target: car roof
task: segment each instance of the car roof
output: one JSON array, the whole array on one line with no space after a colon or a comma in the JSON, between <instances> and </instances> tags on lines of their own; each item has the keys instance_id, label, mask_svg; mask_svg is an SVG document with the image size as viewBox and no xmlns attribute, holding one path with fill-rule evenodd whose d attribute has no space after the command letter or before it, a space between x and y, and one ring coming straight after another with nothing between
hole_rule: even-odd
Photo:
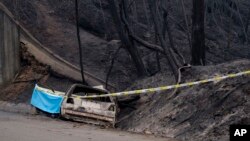
<instances>
[{"instance_id":1,"label":"car roof","mask_svg":"<svg viewBox=\"0 0 250 141\"><path fill-rule=\"evenodd\" d=\"M93 88L93 87L80 84L73 84L70 89L71 93L72 92L77 89L79 92L94 93L105 94L109 93L107 90L98 88Z\"/></svg>"}]
</instances>

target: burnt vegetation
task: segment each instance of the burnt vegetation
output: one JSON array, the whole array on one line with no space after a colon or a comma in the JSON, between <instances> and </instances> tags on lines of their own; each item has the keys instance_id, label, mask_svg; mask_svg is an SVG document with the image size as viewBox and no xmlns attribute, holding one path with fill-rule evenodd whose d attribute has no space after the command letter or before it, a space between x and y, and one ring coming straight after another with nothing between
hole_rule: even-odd
<instances>
[{"instance_id":1,"label":"burnt vegetation","mask_svg":"<svg viewBox=\"0 0 250 141\"><path fill-rule=\"evenodd\" d=\"M88 0L84 1L79 1L79 24L81 28L108 41L115 40L121 40L121 50L125 50L131 59L130 63L133 67L139 78L143 78L154 75L159 72L171 71L175 77L177 82L178 76L178 69L188 64L195 65L207 65L216 64L241 58L249 58L249 53L248 49L249 41L249 7L250 3L245 0L214 0L210 1L206 0L199 1L195 0L176 0L118 0ZM60 0L50 1L42 0L42 2L13 0L9 1L5 0L0 0L10 7L15 16L33 31L40 40L47 40L43 35L39 35L35 29L46 30L46 25L39 15L42 11L36 10L40 3L49 6L50 11L46 11L50 15L59 17L63 22L75 23L75 14L74 12L75 0ZM119 51L108 59L109 64L116 65L116 61L112 61L113 56L120 56ZM106 74L113 71L106 68Z\"/></svg>"},{"instance_id":2,"label":"burnt vegetation","mask_svg":"<svg viewBox=\"0 0 250 141\"><path fill-rule=\"evenodd\" d=\"M114 84L118 90L130 89L139 89L199 80L241 71L249 68L250 51L249 46L250 40L249 36L250 32L250 0L244 0L78 0L79 35L81 39L82 55L83 60L79 61L75 27L75 0L0 0L7 6L21 23L40 41L58 55L74 64L78 64L82 61L84 69L92 73L96 76ZM228 124L243 123L249 123L249 79L236 78L228 82L220 82L204 86L184 89L177 89L172 92L161 93L150 96L146 95L135 97L119 98L123 113L119 118L118 127L135 132L142 132L188 140L187 136L195 140L228 140L227 132Z\"/></svg>"}]
</instances>

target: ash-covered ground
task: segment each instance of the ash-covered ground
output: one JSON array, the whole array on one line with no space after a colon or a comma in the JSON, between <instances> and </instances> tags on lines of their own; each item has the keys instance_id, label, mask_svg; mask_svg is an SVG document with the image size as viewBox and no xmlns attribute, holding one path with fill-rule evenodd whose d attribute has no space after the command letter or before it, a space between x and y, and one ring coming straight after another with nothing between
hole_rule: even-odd
<instances>
[{"instance_id":1,"label":"ash-covered ground","mask_svg":"<svg viewBox=\"0 0 250 141\"><path fill-rule=\"evenodd\" d=\"M228 140L228 130L230 124L250 124L249 118L250 104L249 76L245 76L187 88L178 89L176 92L171 91L163 92L156 94L149 94L136 97L137 101L131 101L130 97L119 98L120 100L121 111L118 122L118 128L129 131L175 138L182 140ZM206 36L207 62L208 66L186 68L182 73L181 82L189 82L246 70L250 68L250 61L241 59L250 59L249 43L250 39L249 16L249 10L250 2L246 0L240 1L234 5L224 5L231 0L207 0L206 9L205 28ZM25 27L44 45L60 56L73 64L78 65L79 62L74 12L74 0L0 0L9 8L20 22ZM121 44L110 13L107 0L85 0L80 2L80 17L82 45L84 50L84 69L89 72L100 78L105 79L115 53ZM143 79L137 77L135 67L129 54L124 48L121 49L116 58L109 80L112 83L121 91L125 89L131 90L169 85L176 83L172 74L163 55L159 56L161 71L158 70L156 52L149 50L142 46L138 45L141 57L145 65L151 76ZM54 75L50 72L48 67L28 59L22 68L14 83L5 88L0 90L0 99L15 102L29 102L30 97L35 83L39 80L45 82L57 90L65 91L74 81ZM190 49L186 32L191 30L192 0L185 0L184 5L188 21L188 29L185 24L181 0L170 1L169 23L173 33L173 37L176 47L183 55L188 63L190 60ZM137 17L143 25L147 24L146 12L142 10L143 0L136 0ZM137 35L146 40L143 36L146 32L137 25L132 25ZM146 41L150 42L155 41L152 23L149 30L151 37ZM165 41L169 44L167 36Z\"/></svg>"},{"instance_id":2,"label":"ash-covered ground","mask_svg":"<svg viewBox=\"0 0 250 141\"><path fill-rule=\"evenodd\" d=\"M233 124L250 124L250 76L248 75L224 80L186 88L181 88L176 91L176 93L169 91L152 94L142 95L139 101L132 103L135 109L134 110L128 109L124 109L125 112L121 118L122 120L118 125L118 127L128 131L153 134L168 137L172 137L183 140L199 140L203 141L208 140L216 140L225 141L229 140L229 126ZM182 74L182 83L196 81L239 72L249 70L250 66L250 60L241 60L212 66L187 68ZM168 74L160 74L153 77L138 82L133 87L134 89L138 89L155 86L164 86L169 83Z\"/></svg>"}]
</instances>

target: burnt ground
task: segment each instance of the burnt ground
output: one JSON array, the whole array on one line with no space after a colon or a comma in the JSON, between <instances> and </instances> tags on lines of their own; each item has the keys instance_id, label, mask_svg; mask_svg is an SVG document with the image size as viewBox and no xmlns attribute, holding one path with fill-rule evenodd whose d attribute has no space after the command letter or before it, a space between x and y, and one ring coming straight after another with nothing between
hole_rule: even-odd
<instances>
[{"instance_id":1,"label":"burnt ground","mask_svg":"<svg viewBox=\"0 0 250 141\"><path fill-rule=\"evenodd\" d=\"M249 76L242 77L234 78L213 83L205 84L188 88L184 88L178 89L176 93L169 91L152 94L141 95L138 101L126 103L129 107L123 105L118 120L117 127L123 130L146 134L152 134L158 136L174 138L182 140L228 140L229 136L228 135L229 125L234 124L250 124L250 108L249 110L250 104L250 81ZM41 83L60 91L65 91L74 81L58 76L54 73L49 71L49 67L38 62L22 48L22 68L13 83L0 91L0 100L18 103L29 103L34 85L37 83ZM231 73L235 73L246 70L250 67L250 60L237 60L239 61L230 62L217 65L202 67L195 67L187 68L182 74L182 83L193 81L224 75ZM171 73L165 72L167 73L160 73L154 76L141 80L136 81L128 90L140 89L144 88L161 86L174 84L175 81L172 78ZM123 101L131 98L124 97L119 99Z\"/></svg>"},{"instance_id":2,"label":"burnt ground","mask_svg":"<svg viewBox=\"0 0 250 141\"><path fill-rule=\"evenodd\" d=\"M33 36L37 38L43 45L51 50L56 54L75 65L79 67L79 52L76 33L76 27L74 23L74 15L70 15L66 18L58 15L53 9L47 0L31 1L26 0L18 2L19 6L23 8L16 10L14 6L10 1L0 0L2 2L6 5L13 14L20 13L15 17L20 21L23 26L31 32ZM84 70L104 80L106 79L106 76L111 64L111 60L114 55L116 51L121 45L119 40L107 41L86 31L81 28L80 33L82 43L83 53L83 60ZM125 49L121 49L115 62L109 81L110 83L115 85L119 91L126 88L137 78L136 74L136 70L132 61L129 55ZM63 12L67 15L67 10ZM73 4L71 1L67 4Z\"/></svg>"},{"instance_id":3,"label":"burnt ground","mask_svg":"<svg viewBox=\"0 0 250 141\"><path fill-rule=\"evenodd\" d=\"M34 2L32 6L37 10L33 11L38 14L36 16L39 28L35 28L32 26L29 28L35 37L40 41L47 47L60 56L66 60L79 67L79 52L76 35L76 29L75 25L58 16L51 11L50 6L46 0L42 0ZM84 30L81 30L80 33L83 51L83 58L84 69L95 76L104 80L106 79L106 75L111 63L111 59L114 55L114 53L120 46L120 42L115 40L109 42L88 32ZM136 76L135 73L135 69L131 60L127 52L122 48L115 63L115 67L113 68L112 75L109 80L119 89L123 89L127 87Z\"/></svg>"},{"instance_id":4,"label":"burnt ground","mask_svg":"<svg viewBox=\"0 0 250 141\"><path fill-rule=\"evenodd\" d=\"M130 103L126 103L130 108L123 107L119 120L118 127L124 130L149 134L154 134L158 136L173 137L184 140L228 140L228 125L236 123L242 123L249 124L249 82L248 84L249 77L240 77L238 78L219 82L215 84L211 83L207 85L196 86L191 88L179 89L174 96L172 92L164 92L153 95L143 95L138 101ZM219 24L215 26L212 13L207 21L206 32L206 45L208 50L207 59L210 66L204 67L193 67L182 73L182 82L192 81L224 74L235 72L249 68L249 61L244 60L233 62L231 60L246 58L250 58L249 45L242 42L241 26L237 20L233 21L232 34L224 29L228 27L228 23L220 20ZM74 22L74 16L67 13L70 9L65 8L61 13L66 14L69 21L63 16L58 16L56 12L51 7L46 0L33 1L27 0L23 0L18 3L22 6L20 21L35 37L54 52L73 64L78 65L78 52ZM32 64L23 64L23 68L20 72L15 81L19 81L12 84L0 91L0 99L15 102L29 102L32 90L36 81L45 82L55 88L62 91L74 82L50 72L48 67L36 62ZM130 57L123 48L115 62L110 81L116 85L119 91L125 89L130 90L174 84L173 76L168 71L165 60L161 56L162 71L148 78L140 80L136 76L134 67ZM84 30L81 30L81 37L84 49L84 65L86 70L100 78L105 79L107 71L109 67L111 58L120 45L118 40L107 41ZM185 36L185 32L179 29L176 23L172 22L172 27L177 48L182 52L188 61L190 60L187 40ZM155 53L140 47L144 62L150 71L156 68L155 63ZM183 23L181 13L173 10L174 16L178 23ZM92 16L92 12L85 10L89 13L83 16L98 19L96 15ZM11 6L11 1L7 0L3 0ZM88 7L95 12L95 7ZM229 18L224 15L219 16L223 18ZM189 0L186 5L191 5ZM32 80L27 82L19 82L28 80ZM244 2L242 6L247 6ZM173 8L178 8L178 4ZM87 0L83 2L91 2ZM67 0L66 4L69 5ZM214 13L219 15L220 13Z\"/></svg>"},{"instance_id":5,"label":"burnt ground","mask_svg":"<svg viewBox=\"0 0 250 141\"><path fill-rule=\"evenodd\" d=\"M183 140L200 140L204 141L208 140L223 141L229 140L229 125L234 124L250 124L250 81L249 76L244 76L231 79L222 80L218 82L210 83L192 87L179 89L174 95L172 91L162 92L152 95L153 94L142 95L138 102L132 103L135 109L136 110L125 109L126 114L122 112L126 118L123 118L118 127L122 129L134 132L147 133L154 134L159 136L172 137ZM250 69L250 60L240 60L215 66L197 67L193 67L185 70L182 74L182 82L188 82L200 80L242 71ZM150 86L169 84L167 79L162 79L162 75L160 75L146 79L132 87L139 89ZM163 74L163 75L167 76L167 74Z\"/></svg>"},{"instance_id":6,"label":"burnt ground","mask_svg":"<svg viewBox=\"0 0 250 141\"><path fill-rule=\"evenodd\" d=\"M79 54L76 35L76 28L74 22L74 0L65 1L57 0L52 1L46 0L41 0L37 1L31 0L18 0L14 2L7 0L0 0L10 9L23 26L27 28L41 43L66 60L78 66L79 60ZM96 0L86 0L79 3L80 11L81 37L84 57L83 62L85 70L101 79L105 80L115 51L121 46L117 37L117 33L111 16L107 0L100 1ZM207 13L206 22L206 27L207 65L217 64L243 58L250 58L249 47L249 43L243 42L243 37L242 28L237 15L231 21L226 12L223 12L219 9L215 9L214 13ZM130 56L125 49L121 49L115 62L114 67L110 76L110 82L116 86L118 91L125 89L139 79L136 75L136 70ZM173 33L174 42L177 48L183 55L188 63L190 61L190 51L185 31L180 27L185 27L183 19L183 14L181 8L180 1L173 1L171 5L173 9L169 11L171 16L169 23ZM158 72L156 57L156 53L138 45L142 58L147 69L151 76ZM240 4L240 10L244 23L247 20L249 1L243 0ZM137 0L137 6L138 18L144 25L146 22L144 10L142 10L143 0ZM169 71L165 57L160 54L161 72ZM188 16L190 16L193 8L190 8L192 4L191 0L184 1ZM139 28L141 27L132 25L139 29L137 34L144 34L146 31ZM154 33L150 33L151 35L150 39L142 38L151 43L154 38ZM110 36L109 42L104 37L105 35ZM216 1L212 1L208 6L212 5ZM230 23L233 25L228 30ZM166 39L167 44L169 44L167 37ZM191 22L191 16L188 21Z\"/></svg>"}]
</instances>

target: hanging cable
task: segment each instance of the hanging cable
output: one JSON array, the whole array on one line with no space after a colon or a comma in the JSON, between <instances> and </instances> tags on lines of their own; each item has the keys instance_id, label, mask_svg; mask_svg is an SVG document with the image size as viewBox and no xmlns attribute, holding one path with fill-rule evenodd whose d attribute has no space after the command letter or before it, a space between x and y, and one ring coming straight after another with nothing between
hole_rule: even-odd
<instances>
[{"instance_id":1,"label":"hanging cable","mask_svg":"<svg viewBox=\"0 0 250 141\"><path fill-rule=\"evenodd\" d=\"M80 59L79 63L81 71L82 83L85 84L86 84L84 76L84 71L82 58L83 58L82 52L82 48L80 36L79 25L79 13L78 15L79 11L78 4L78 0L75 0L75 17L76 21L77 37L78 41L79 53L79 61Z\"/></svg>"}]
</instances>

